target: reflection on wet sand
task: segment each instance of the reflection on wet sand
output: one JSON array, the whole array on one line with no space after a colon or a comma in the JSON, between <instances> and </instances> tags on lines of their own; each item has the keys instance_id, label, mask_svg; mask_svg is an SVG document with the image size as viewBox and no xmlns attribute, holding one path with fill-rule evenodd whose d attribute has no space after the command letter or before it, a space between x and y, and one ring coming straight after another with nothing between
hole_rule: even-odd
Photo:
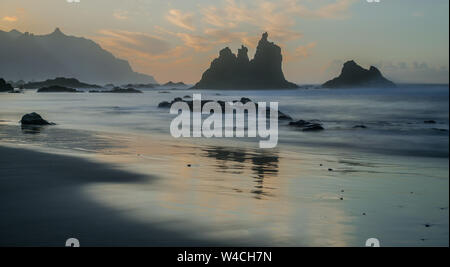
<instances>
[{"instance_id":1,"label":"reflection on wet sand","mask_svg":"<svg viewBox=\"0 0 450 267\"><path fill-rule=\"evenodd\" d=\"M244 170L249 167L252 172L252 178L254 178L255 184L254 188L251 192L255 194L255 198L259 199L263 196L271 196L270 190L271 192L274 188L265 186L264 183L265 179L275 178L278 174L279 162L279 157L277 152L267 152L255 150L252 151L244 149L237 149L222 147L208 147L203 149L204 153L201 155L210 158L214 158L217 162L214 166L216 167L218 172L230 174L244 174Z\"/></svg>"},{"instance_id":2,"label":"reflection on wet sand","mask_svg":"<svg viewBox=\"0 0 450 267\"><path fill-rule=\"evenodd\" d=\"M23 134L40 134L43 129L46 126L32 125L22 125L21 128Z\"/></svg>"},{"instance_id":3,"label":"reflection on wet sand","mask_svg":"<svg viewBox=\"0 0 450 267\"><path fill-rule=\"evenodd\" d=\"M319 174L310 168L316 160L285 151L263 150L247 146L234 147L209 144L191 144L183 140L165 140L138 136L121 141L122 146L111 150L108 154L98 153L96 159L119 165L127 170L144 174L156 174L161 178L150 184L106 184L92 185L85 188L86 196L108 207L126 212L129 217L139 222L149 222L173 220L179 221L179 225L173 225L174 229L185 231L200 239L225 241L238 245L337 245L342 246L352 242L352 236L344 233L352 233L353 229L351 225L346 224L348 218L346 212L342 210L342 202L334 193L335 187L329 185L329 179L318 180ZM325 199L323 195L332 196Z\"/></svg>"}]
</instances>

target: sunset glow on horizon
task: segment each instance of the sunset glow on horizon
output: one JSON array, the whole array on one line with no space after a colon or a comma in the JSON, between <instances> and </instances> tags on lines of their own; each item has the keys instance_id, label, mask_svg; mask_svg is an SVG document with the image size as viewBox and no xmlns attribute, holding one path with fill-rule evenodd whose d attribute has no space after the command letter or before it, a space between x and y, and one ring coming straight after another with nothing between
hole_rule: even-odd
<instances>
[{"instance_id":1,"label":"sunset glow on horizon","mask_svg":"<svg viewBox=\"0 0 450 267\"><path fill-rule=\"evenodd\" d=\"M127 60L135 71L151 75L160 83L170 81L198 82L202 74L223 47L230 47L235 54L241 45L249 47L249 57L253 58L256 45L263 32L269 32L269 39L282 47L284 72L288 80L301 84L312 83L322 83L337 74L345 61L353 59L365 67L372 65L379 67L386 76L396 82L405 83L449 83L448 46L449 19L448 14L449 2L444 0L427 1L385 0L378 3L369 3L365 0L279 0L275 1L221 0L217 1L197 0L183 1L135 0L130 1L108 0L82 0L78 3L70 3L65 0L2 0L0 4L0 30L9 31L14 29L39 35L50 34L57 26L66 34L92 39L117 57Z\"/></svg>"}]
</instances>

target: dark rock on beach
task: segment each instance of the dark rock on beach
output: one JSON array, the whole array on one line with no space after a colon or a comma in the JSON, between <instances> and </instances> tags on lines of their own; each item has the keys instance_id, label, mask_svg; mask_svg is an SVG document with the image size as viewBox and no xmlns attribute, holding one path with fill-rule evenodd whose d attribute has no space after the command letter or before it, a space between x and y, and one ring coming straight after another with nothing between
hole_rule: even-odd
<instances>
[{"instance_id":1,"label":"dark rock on beach","mask_svg":"<svg viewBox=\"0 0 450 267\"><path fill-rule=\"evenodd\" d=\"M218 58L214 59L209 69L204 72L201 79L193 88L198 89L275 89L298 88L296 84L287 81L284 76L282 69L282 59L281 48L272 42L268 42L268 34L264 33L258 44L254 58L249 61L248 50L244 45L239 49L237 56L227 47L221 50Z\"/></svg>"},{"instance_id":2,"label":"dark rock on beach","mask_svg":"<svg viewBox=\"0 0 450 267\"><path fill-rule=\"evenodd\" d=\"M77 93L82 92L75 89L62 86L48 86L50 87L45 87L38 89L37 93Z\"/></svg>"},{"instance_id":3,"label":"dark rock on beach","mask_svg":"<svg viewBox=\"0 0 450 267\"><path fill-rule=\"evenodd\" d=\"M11 84L5 82L5 80L0 78L0 92L12 92L14 90Z\"/></svg>"},{"instance_id":4,"label":"dark rock on beach","mask_svg":"<svg viewBox=\"0 0 450 267\"><path fill-rule=\"evenodd\" d=\"M322 131L324 130L323 126L319 123L314 122L310 122L303 120L298 120L300 121L291 122L290 121L289 126L291 126L299 128L303 131L307 132L310 131Z\"/></svg>"},{"instance_id":5,"label":"dark rock on beach","mask_svg":"<svg viewBox=\"0 0 450 267\"><path fill-rule=\"evenodd\" d=\"M353 60L345 63L342 69L340 76L325 83L321 87L328 88L343 88L366 87L397 87L394 83L386 79L376 67L371 66L369 70L365 69L360 66Z\"/></svg>"},{"instance_id":6,"label":"dark rock on beach","mask_svg":"<svg viewBox=\"0 0 450 267\"><path fill-rule=\"evenodd\" d=\"M23 125L53 125L53 123L51 123L44 119L38 114L34 112L33 113L27 114L23 116L20 122Z\"/></svg>"}]
</instances>

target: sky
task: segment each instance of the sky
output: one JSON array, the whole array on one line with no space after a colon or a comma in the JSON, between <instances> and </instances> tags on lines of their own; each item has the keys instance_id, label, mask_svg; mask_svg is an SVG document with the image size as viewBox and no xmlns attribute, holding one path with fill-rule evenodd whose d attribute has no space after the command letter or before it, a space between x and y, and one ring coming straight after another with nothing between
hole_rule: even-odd
<instances>
[{"instance_id":1,"label":"sky","mask_svg":"<svg viewBox=\"0 0 450 267\"><path fill-rule=\"evenodd\" d=\"M197 82L221 49L228 46L235 52L243 44L249 48L249 58L253 57L257 43L263 32L269 32L269 39L282 47L284 72L287 80L301 84L322 83L338 74L344 62L352 59L364 67L376 66L389 78L398 83L449 83L449 0L382 0L378 3L370 3L366 0L129 0L81 0L77 3L72 0L0 0L0 30L7 31L15 29L36 34L49 34L58 26L65 34L92 39L117 57L128 60L135 71L155 76L157 82L182 81L190 84Z\"/></svg>"}]
</instances>

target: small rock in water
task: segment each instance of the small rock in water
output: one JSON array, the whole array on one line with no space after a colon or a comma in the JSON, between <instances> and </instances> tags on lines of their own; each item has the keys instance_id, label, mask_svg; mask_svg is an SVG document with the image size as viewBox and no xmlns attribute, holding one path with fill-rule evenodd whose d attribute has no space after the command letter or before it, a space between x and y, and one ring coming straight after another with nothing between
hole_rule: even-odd
<instances>
[{"instance_id":1,"label":"small rock in water","mask_svg":"<svg viewBox=\"0 0 450 267\"><path fill-rule=\"evenodd\" d=\"M23 125L51 125L53 124L45 120L38 114L34 112L33 113L27 114L23 116L20 122Z\"/></svg>"},{"instance_id":2,"label":"small rock in water","mask_svg":"<svg viewBox=\"0 0 450 267\"><path fill-rule=\"evenodd\" d=\"M187 164L187 167L191 167L192 165L191 164Z\"/></svg>"},{"instance_id":3,"label":"small rock in water","mask_svg":"<svg viewBox=\"0 0 450 267\"><path fill-rule=\"evenodd\" d=\"M171 107L171 103L167 102L168 101L164 101L160 103L159 102L158 108L169 108Z\"/></svg>"},{"instance_id":4,"label":"small rock in water","mask_svg":"<svg viewBox=\"0 0 450 267\"><path fill-rule=\"evenodd\" d=\"M431 225L429 224L425 224L426 229L427 228L431 227Z\"/></svg>"},{"instance_id":5,"label":"small rock in water","mask_svg":"<svg viewBox=\"0 0 450 267\"><path fill-rule=\"evenodd\" d=\"M342 197L340 197L340 200L344 200L344 198Z\"/></svg>"},{"instance_id":6,"label":"small rock in water","mask_svg":"<svg viewBox=\"0 0 450 267\"><path fill-rule=\"evenodd\" d=\"M366 216L366 213L362 213L363 216Z\"/></svg>"},{"instance_id":7,"label":"small rock in water","mask_svg":"<svg viewBox=\"0 0 450 267\"><path fill-rule=\"evenodd\" d=\"M434 120L427 120L423 122L426 124L436 124L436 121Z\"/></svg>"},{"instance_id":8,"label":"small rock in water","mask_svg":"<svg viewBox=\"0 0 450 267\"><path fill-rule=\"evenodd\" d=\"M330 168L327 170L331 172L334 170Z\"/></svg>"},{"instance_id":9,"label":"small rock in water","mask_svg":"<svg viewBox=\"0 0 450 267\"><path fill-rule=\"evenodd\" d=\"M357 129L359 128L360 129L367 129L367 126L363 125L357 125L352 128Z\"/></svg>"},{"instance_id":10,"label":"small rock in water","mask_svg":"<svg viewBox=\"0 0 450 267\"><path fill-rule=\"evenodd\" d=\"M299 121L291 122L290 121L289 126L293 126L303 129L301 130L306 132L309 131L320 131L324 130L323 126L320 123L310 122L303 120L297 120Z\"/></svg>"}]
</instances>

